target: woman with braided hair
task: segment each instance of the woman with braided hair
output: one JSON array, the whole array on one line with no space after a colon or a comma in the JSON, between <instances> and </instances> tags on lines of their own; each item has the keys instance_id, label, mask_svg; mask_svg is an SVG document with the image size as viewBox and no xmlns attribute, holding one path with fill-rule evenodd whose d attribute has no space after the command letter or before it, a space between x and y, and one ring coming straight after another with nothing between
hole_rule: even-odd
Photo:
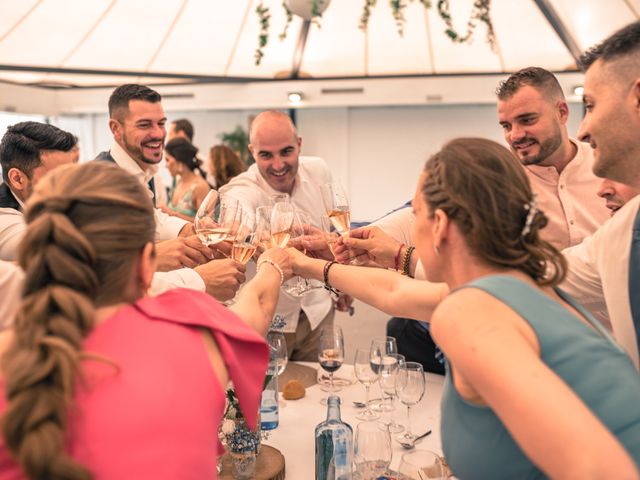
<instances>
[{"instance_id":1,"label":"woman with braided hair","mask_svg":"<svg viewBox=\"0 0 640 480\"><path fill-rule=\"evenodd\" d=\"M12 329L0 334L0 383L5 391L0 401L2 436L0 443L0 479L33 479L216 478L216 454L219 424L223 413L227 380L232 379L243 411L250 425L255 425L261 391L268 360L268 348L263 338L274 310L282 280L291 276L287 256L282 250L270 249L260 257L257 276L244 287L232 309L227 309L204 293L177 289L154 298L145 296L154 271L154 210L147 192L135 178L116 166L101 161L58 169L40 181L24 212L28 228L19 253L19 262L25 273L23 300Z\"/></svg>"},{"instance_id":2,"label":"woman with braided hair","mask_svg":"<svg viewBox=\"0 0 640 480\"><path fill-rule=\"evenodd\" d=\"M389 270L341 265L310 258L289 249L295 274L320 280L393 315L429 321L433 337L447 358L445 385L441 406L441 434L443 450L453 472L459 479L536 479L540 478L585 479L637 479L640 460L640 380L629 357L595 318L557 287L565 275L565 260L556 248L539 237L548 220L537 206L525 173L511 153L499 144L485 139L461 138L448 143L426 162L412 202L416 218L411 237L428 278L432 283L415 280ZM405 253L402 264L407 267L408 257Z\"/></svg>"}]
</instances>

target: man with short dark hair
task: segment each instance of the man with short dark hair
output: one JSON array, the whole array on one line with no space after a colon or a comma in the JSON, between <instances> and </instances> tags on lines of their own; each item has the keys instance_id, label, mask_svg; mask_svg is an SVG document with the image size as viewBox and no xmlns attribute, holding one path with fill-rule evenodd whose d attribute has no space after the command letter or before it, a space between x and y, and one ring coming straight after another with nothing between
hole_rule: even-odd
<instances>
[{"instance_id":1,"label":"man with short dark hair","mask_svg":"<svg viewBox=\"0 0 640 480\"><path fill-rule=\"evenodd\" d=\"M61 165L78 162L79 153L77 140L75 136L52 125L30 121L19 123L9 127L0 142L0 161L4 183L0 184L0 260L16 260L18 246L24 233L25 227L22 216L24 204L32 194L34 187L45 174Z\"/></svg>"},{"instance_id":2,"label":"man with short dark hair","mask_svg":"<svg viewBox=\"0 0 640 480\"><path fill-rule=\"evenodd\" d=\"M167 139L170 140L177 137L182 137L188 140L193 143L194 132L194 128L191 122L185 118L181 118L171 122L170 127L168 134Z\"/></svg>"},{"instance_id":3,"label":"man with short dark hair","mask_svg":"<svg viewBox=\"0 0 640 480\"><path fill-rule=\"evenodd\" d=\"M580 140L589 142L594 152L594 174L640 189L640 108L640 22L635 22L617 32L582 56L582 66L586 70L583 99L586 112L578 134ZM569 266L567 277L561 287L579 302L592 309L602 309L606 304L615 338L639 368L640 297L640 195L628 202L592 236L585 239L580 245L563 250Z\"/></svg>"},{"instance_id":4,"label":"man with short dark hair","mask_svg":"<svg viewBox=\"0 0 640 480\"><path fill-rule=\"evenodd\" d=\"M594 232L609 216L604 204L595 197L600 181L592 172L593 154L589 146L569 137L566 126L569 114L569 109L559 82L551 72L539 67L529 67L516 72L500 83L496 91L498 116L506 141L524 167L540 207L548 217L549 223L541 233L544 239L560 249L575 245Z\"/></svg>"},{"instance_id":5,"label":"man with short dark hair","mask_svg":"<svg viewBox=\"0 0 640 480\"><path fill-rule=\"evenodd\" d=\"M112 161L124 170L135 176L144 185L148 186L151 196L155 198L155 187L154 176L157 171L157 164L162 160L166 133L166 116L162 107L160 94L147 86L135 84L126 84L118 87L113 91L109 99L109 127L113 136L113 142L109 151L100 153L96 160ZM174 285L206 291L220 300L226 300L233 297L240 284L244 281L245 266L231 259L208 261L213 258L215 252L203 245L194 232L192 224L178 217L170 216L155 208L156 228L156 240L164 240L156 244L158 270L170 273Z\"/></svg>"}]
</instances>

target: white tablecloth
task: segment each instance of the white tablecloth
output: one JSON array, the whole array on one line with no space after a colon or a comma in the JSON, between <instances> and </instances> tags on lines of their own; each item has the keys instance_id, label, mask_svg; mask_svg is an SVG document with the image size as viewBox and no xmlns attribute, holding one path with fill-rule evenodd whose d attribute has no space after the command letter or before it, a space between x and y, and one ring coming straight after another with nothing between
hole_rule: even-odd
<instances>
[{"instance_id":1,"label":"white tablecloth","mask_svg":"<svg viewBox=\"0 0 640 480\"><path fill-rule=\"evenodd\" d=\"M279 449L284 454L286 465L286 478L292 480L313 479L315 461L314 432L315 426L326 419L326 407L320 404L320 400L327 395L317 384L306 390L305 398L298 400L286 400L286 406L280 407L279 418L279 427L271 432L268 439L264 443ZM441 454L440 427L440 401L443 387L444 377L427 373L425 394L421 402L411 408L412 432L417 435L432 429L432 434L425 438L418 444L421 448L425 448ZM341 419L352 426L355 435L356 425L360 422L355 417L361 410L354 407L352 401L365 401L365 388L354 379L352 365L345 365L336 372L336 376L352 378L353 384L337 393L341 399ZM396 401L396 410L392 413L396 422L405 425L407 412L405 406ZM405 450L394 440L391 469L396 469ZM376 384L371 387L371 399L380 397L380 387ZM318 364L310 363L306 365L321 369Z\"/></svg>"}]
</instances>

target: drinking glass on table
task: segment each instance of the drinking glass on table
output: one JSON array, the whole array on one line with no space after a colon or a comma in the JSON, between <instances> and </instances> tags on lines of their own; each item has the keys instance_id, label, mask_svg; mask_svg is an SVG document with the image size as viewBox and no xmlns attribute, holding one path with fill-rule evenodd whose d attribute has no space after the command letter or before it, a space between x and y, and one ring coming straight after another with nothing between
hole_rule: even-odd
<instances>
[{"instance_id":1,"label":"drinking glass on table","mask_svg":"<svg viewBox=\"0 0 640 480\"><path fill-rule=\"evenodd\" d=\"M360 383L362 383L366 390L366 396L365 409L355 417L360 420L372 420L376 419L380 416L370 408L369 395L370 386L378 380L378 373L372 367L370 349L357 349L355 354L354 367L356 377Z\"/></svg>"},{"instance_id":2,"label":"drinking glass on table","mask_svg":"<svg viewBox=\"0 0 640 480\"><path fill-rule=\"evenodd\" d=\"M272 246L282 248L286 248L289 241L292 226L294 219L294 208L290 203L284 202L277 202L272 208L270 221L271 239Z\"/></svg>"},{"instance_id":3,"label":"drinking glass on table","mask_svg":"<svg viewBox=\"0 0 640 480\"><path fill-rule=\"evenodd\" d=\"M332 182L322 185L321 190L323 202L328 217L335 229L341 236L345 237L349 236L350 226L350 210L348 198L345 191L339 183ZM354 265L361 264L350 250L351 261L349 262Z\"/></svg>"},{"instance_id":4,"label":"drinking glass on table","mask_svg":"<svg viewBox=\"0 0 640 480\"><path fill-rule=\"evenodd\" d=\"M422 365L416 362L406 362L399 367L396 378L396 388L399 400L407 407L407 424L405 433L398 436L398 440L410 443L414 441L416 436L412 433L410 411L412 406L420 402L425 392L425 379Z\"/></svg>"},{"instance_id":5,"label":"drinking glass on table","mask_svg":"<svg viewBox=\"0 0 640 480\"><path fill-rule=\"evenodd\" d=\"M385 356L389 354L397 354L398 352L397 343L395 338L390 336L378 337L373 339L371 345L371 355L372 367L378 374L382 365L382 361ZM382 401L376 402L372 402L372 408L377 411L390 411L390 405ZM384 395L382 391L382 386L380 383L381 393L381 398L384 399ZM387 358L386 361L393 362L393 358Z\"/></svg>"},{"instance_id":6,"label":"drinking glass on table","mask_svg":"<svg viewBox=\"0 0 640 480\"><path fill-rule=\"evenodd\" d=\"M275 360L277 367L276 375L279 376L284 372L288 362L288 356L286 340L283 332L276 331L270 331L267 335L266 339L270 349L271 358ZM282 407L286 406L286 402L281 399L278 406Z\"/></svg>"},{"instance_id":7,"label":"drinking glass on table","mask_svg":"<svg viewBox=\"0 0 640 480\"><path fill-rule=\"evenodd\" d=\"M203 244L207 246L212 246L224 240L228 239L229 232L237 225L239 208L239 202L233 198L221 194L214 190L210 190L200 206L195 216L194 223L194 228L197 235Z\"/></svg>"},{"instance_id":8,"label":"drinking glass on table","mask_svg":"<svg viewBox=\"0 0 640 480\"><path fill-rule=\"evenodd\" d=\"M329 397L336 391L333 380L333 373L341 367L344 361L344 339L342 329L338 326L334 324L323 327L319 343L318 360L321 366L329 375ZM328 397L321 400L321 404L326 405Z\"/></svg>"},{"instance_id":9,"label":"drinking glass on table","mask_svg":"<svg viewBox=\"0 0 640 480\"><path fill-rule=\"evenodd\" d=\"M357 424L354 442L354 461L357 471L361 478L374 479L386 473L392 458L392 450L390 433L385 425L377 421L365 421Z\"/></svg>"},{"instance_id":10,"label":"drinking glass on table","mask_svg":"<svg viewBox=\"0 0 640 480\"><path fill-rule=\"evenodd\" d=\"M446 472L440 456L428 450L416 449L402 455L398 470L400 480L446 480Z\"/></svg>"},{"instance_id":11,"label":"drinking glass on table","mask_svg":"<svg viewBox=\"0 0 640 480\"><path fill-rule=\"evenodd\" d=\"M405 362L405 356L398 354L388 354L387 356L392 358L395 361L389 362L383 362L380 374L380 383L383 393L383 402L389 400L388 404L390 408L382 410L391 412L395 410L394 404L394 400L397 396L396 387L397 373L399 369ZM403 431L405 427L395 422L391 413L388 422L386 422L388 428L391 433L398 433Z\"/></svg>"}]
</instances>

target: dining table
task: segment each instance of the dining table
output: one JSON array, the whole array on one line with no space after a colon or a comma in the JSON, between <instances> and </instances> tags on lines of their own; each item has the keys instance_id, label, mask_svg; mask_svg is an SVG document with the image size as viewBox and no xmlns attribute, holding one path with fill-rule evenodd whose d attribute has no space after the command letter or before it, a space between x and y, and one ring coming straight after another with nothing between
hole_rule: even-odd
<instances>
[{"instance_id":1,"label":"dining table","mask_svg":"<svg viewBox=\"0 0 640 480\"><path fill-rule=\"evenodd\" d=\"M296 400L283 400L280 393L279 424L277 428L268 432L267 438L262 442L279 450L285 458L285 478L293 480L313 479L315 475L315 427L326 419L327 407L321 404L322 398L327 397L328 392L323 390L318 382L307 388L303 398ZM425 392L420 402L411 407L411 429L413 434L419 435L431 430L430 434L417 443L416 448L427 449L441 455L440 422L440 403L444 382L444 376L429 373L425 373ZM350 381L350 385L340 387L334 394L340 397L341 403L340 407L341 419L352 427L354 434L359 421L355 416L363 410L353 402L365 402L365 387L356 380L353 366L345 364L334 374L338 377ZM407 408L396 399L394 403L396 410L380 413L382 421L392 416L394 421L404 426L407 424ZM393 454L390 466L391 471L397 470L403 453L408 452L395 439L396 434L392 434L392 448ZM381 391L378 383L371 385L370 392L371 399L381 398ZM303 362L299 364L323 372L318 363Z\"/></svg>"}]
</instances>

